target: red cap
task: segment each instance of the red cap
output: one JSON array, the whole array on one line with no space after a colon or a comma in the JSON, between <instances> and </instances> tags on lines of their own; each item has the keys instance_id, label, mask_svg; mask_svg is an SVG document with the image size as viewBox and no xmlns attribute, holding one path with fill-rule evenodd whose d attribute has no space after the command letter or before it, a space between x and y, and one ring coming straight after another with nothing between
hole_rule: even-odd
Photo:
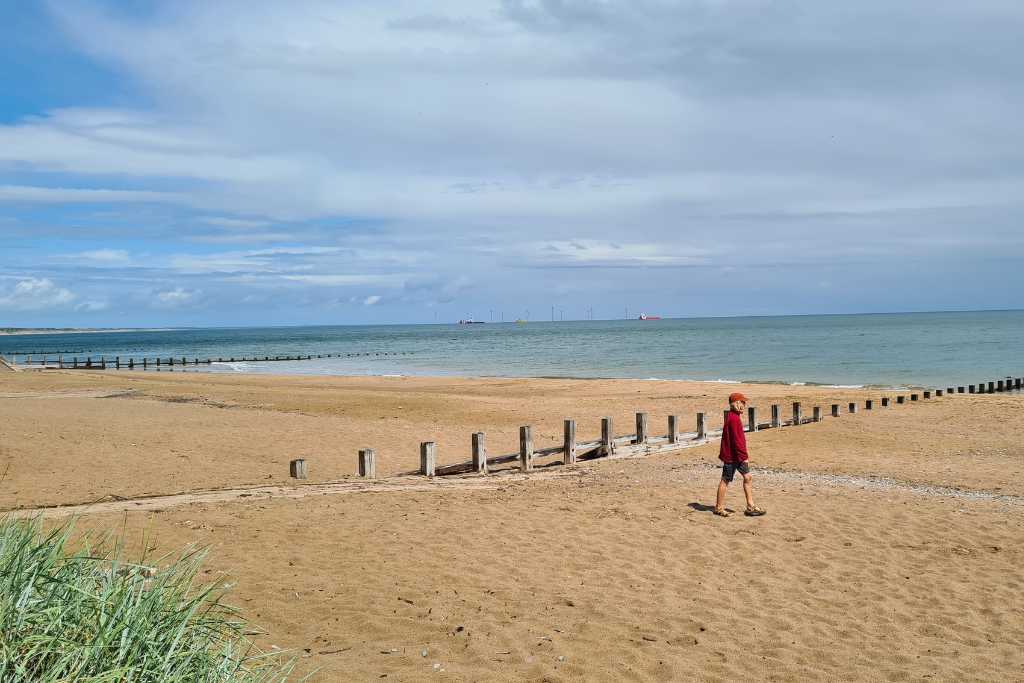
<instances>
[{"instance_id":1,"label":"red cap","mask_svg":"<svg viewBox=\"0 0 1024 683\"><path fill-rule=\"evenodd\" d=\"M747 398L743 393L737 392L733 392L735 393L730 394L728 400L730 404L737 401L749 402Z\"/></svg>"}]
</instances>

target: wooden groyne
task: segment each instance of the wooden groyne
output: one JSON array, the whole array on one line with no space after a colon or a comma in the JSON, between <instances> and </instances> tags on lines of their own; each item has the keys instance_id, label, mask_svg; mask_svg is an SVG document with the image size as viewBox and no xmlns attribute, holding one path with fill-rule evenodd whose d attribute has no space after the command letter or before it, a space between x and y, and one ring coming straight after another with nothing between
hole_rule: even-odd
<instances>
[{"instance_id":1,"label":"wooden groyne","mask_svg":"<svg viewBox=\"0 0 1024 683\"><path fill-rule=\"evenodd\" d=\"M4 361L15 368L19 365L52 369L90 370L126 370L173 369L174 367L211 365L215 363L236 363L240 362L253 363L295 361L305 361L328 358L380 357L412 355L412 351L368 351L361 352L294 355L258 355L234 357L153 357L89 356L58 354L54 355L44 354L27 354L18 361L17 356L11 353L9 361Z\"/></svg>"},{"instance_id":2,"label":"wooden groyne","mask_svg":"<svg viewBox=\"0 0 1024 683\"><path fill-rule=\"evenodd\" d=\"M524 425L519 428L519 448L517 452L494 455L488 455L485 432L475 432L470 435L470 458L441 466L436 442L428 441L420 443L420 468L400 475L433 477L473 474L486 475L493 466L518 463L517 469L525 473L533 471L538 460L558 455L556 459L545 462L544 466L572 465L589 460L609 458L626 458L681 450L701 445L720 438L723 429L709 429L707 415L701 411L694 415L692 431L681 432L679 415L666 415L667 434L651 435L648 412L636 412L634 432L616 436L612 417L601 418L600 439L588 441L577 441L577 422L571 419L563 420L563 444L539 449L534 447L532 425ZM829 418L825 418L824 406L812 405L809 417L800 401L786 406L788 414L783 417L783 405L770 404L770 419L762 420L757 406L748 406L744 427L747 432L797 427L839 418L844 414L857 414L862 406L865 412L875 413L893 406L890 395L851 402L829 404ZM1024 377L1008 378L975 385L918 390L895 396L895 405L900 406L968 393L994 393L1020 391L1024 388ZM376 478L376 452L372 449L363 449L358 452L357 470L359 477ZM309 464L301 458L290 463L292 478L307 479Z\"/></svg>"}]
</instances>

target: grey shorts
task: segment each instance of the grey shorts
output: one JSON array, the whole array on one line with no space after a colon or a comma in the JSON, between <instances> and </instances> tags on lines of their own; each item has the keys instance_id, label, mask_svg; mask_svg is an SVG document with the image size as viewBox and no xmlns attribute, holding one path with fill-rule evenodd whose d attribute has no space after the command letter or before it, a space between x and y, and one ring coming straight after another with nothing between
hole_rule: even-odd
<instances>
[{"instance_id":1,"label":"grey shorts","mask_svg":"<svg viewBox=\"0 0 1024 683\"><path fill-rule=\"evenodd\" d=\"M741 475L745 475L749 473L749 465L747 461L744 461L739 463L724 463L722 469L722 480L726 482L733 482L734 474L738 471Z\"/></svg>"}]
</instances>

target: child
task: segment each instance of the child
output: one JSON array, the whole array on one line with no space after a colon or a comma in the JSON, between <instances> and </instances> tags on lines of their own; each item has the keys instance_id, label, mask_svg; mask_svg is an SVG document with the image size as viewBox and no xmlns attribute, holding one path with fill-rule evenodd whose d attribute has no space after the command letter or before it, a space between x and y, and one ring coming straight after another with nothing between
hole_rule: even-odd
<instances>
[{"instance_id":1,"label":"child","mask_svg":"<svg viewBox=\"0 0 1024 683\"><path fill-rule=\"evenodd\" d=\"M743 478L743 489L746 500L745 516L760 516L765 514L764 510L754 505L752 495L752 477L749 472L748 457L744 431L741 416L746 407L747 399L742 393L735 392L729 396L730 411L726 415L721 441L719 459L723 461L722 475L718 487L714 513L719 516L727 517L731 514L724 507L728 484L732 481L735 472L739 471Z\"/></svg>"}]
</instances>

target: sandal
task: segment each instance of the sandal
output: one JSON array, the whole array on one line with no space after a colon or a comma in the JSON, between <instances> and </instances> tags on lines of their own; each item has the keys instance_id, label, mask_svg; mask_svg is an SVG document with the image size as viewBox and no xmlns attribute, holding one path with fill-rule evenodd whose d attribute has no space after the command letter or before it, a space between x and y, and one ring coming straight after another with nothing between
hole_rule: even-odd
<instances>
[{"instance_id":1,"label":"sandal","mask_svg":"<svg viewBox=\"0 0 1024 683\"><path fill-rule=\"evenodd\" d=\"M744 514L751 517L762 516L766 514L766 511L756 506L747 507Z\"/></svg>"},{"instance_id":2,"label":"sandal","mask_svg":"<svg viewBox=\"0 0 1024 683\"><path fill-rule=\"evenodd\" d=\"M712 511L716 516L727 517L731 515L729 511L723 508L716 508Z\"/></svg>"}]
</instances>

